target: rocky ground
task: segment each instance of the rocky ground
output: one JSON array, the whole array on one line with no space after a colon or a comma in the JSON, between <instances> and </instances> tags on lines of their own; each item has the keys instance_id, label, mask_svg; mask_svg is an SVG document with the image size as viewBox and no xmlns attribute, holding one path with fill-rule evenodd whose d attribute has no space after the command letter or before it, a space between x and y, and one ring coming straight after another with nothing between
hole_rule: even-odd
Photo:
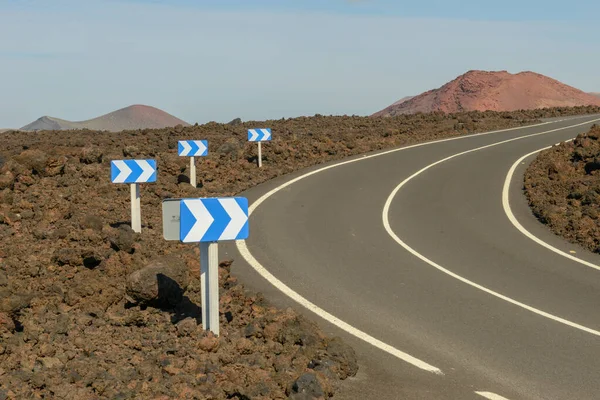
<instances>
[{"instance_id":1,"label":"rocky ground","mask_svg":"<svg viewBox=\"0 0 600 400\"><path fill-rule=\"evenodd\" d=\"M534 214L555 233L596 253L600 253L600 128L596 125L588 133L580 135L572 142L562 143L540 153L527 169L525 176L525 191Z\"/></svg>"},{"instance_id":2,"label":"rocky ground","mask_svg":"<svg viewBox=\"0 0 600 400\"><path fill-rule=\"evenodd\" d=\"M162 237L161 200L169 198L233 195L266 180L303 167L364 152L427 140L530 123L538 118L598 112L593 107L512 113L472 113L446 116L441 114L378 118L320 116L261 122L220 124L114 133L88 131L22 132L3 133L0 154L0 358L0 400L29 398L86 399L284 399L326 398L334 394L343 380L357 374L356 354L342 340L324 335L317 326L291 310L274 309L261 295L246 291L230 272L231 260L220 260L220 337L204 332L201 323L198 246L165 241ZM156 158L159 170L157 183L141 184L142 234L133 233L130 228L129 186L110 184L110 159L134 158ZM209 139L209 156L198 161L199 189L192 188L187 177L188 158L177 157L176 144L179 139ZM263 146L264 168L256 168L256 145L247 142L247 127L272 127L274 140Z\"/></svg>"}]
</instances>

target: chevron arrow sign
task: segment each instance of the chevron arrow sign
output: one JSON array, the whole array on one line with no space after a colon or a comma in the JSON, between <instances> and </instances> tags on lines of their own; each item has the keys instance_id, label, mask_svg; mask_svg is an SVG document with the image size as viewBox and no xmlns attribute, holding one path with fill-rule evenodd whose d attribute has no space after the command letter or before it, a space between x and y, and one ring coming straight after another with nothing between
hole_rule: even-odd
<instances>
[{"instance_id":1,"label":"chevron arrow sign","mask_svg":"<svg viewBox=\"0 0 600 400\"><path fill-rule=\"evenodd\" d=\"M263 129L249 129L248 132L248 141L254 142L261 141L270 141L271 139L271 130L270 128L267 128Z\"/></svg>"},{"instance_id":2,"label":"chevron arrow sign","mask_svg":"<svg viewBox=\"0 0 600 400\"><path fill-rule=\"evenodd\" d=\"M241 197L231 197L229 198L216 198L182 199L180 202L180 240L185 243L200 242L215 242L229 240L242 240L247 238L249 234L248 217L248 199Z\"/></svg>"},{"instance_id":3,"label":"chevron arrow sign","mask_svg":"<svg viewBox=\"0 0 600 400\"><path fill-rule=\"evenodd\" d=\"M207 156L208 152L208 144L207 140L187 140L183 141L178 141L178 156L187 156L191 157L200 156Z\"/></svg>"},{"instance_id":4,"label":"chevron arrow sign","mask_svg":"<svg viewBox=\"0 0 600 400\"><path fill-rule=\"evenodd\" d=\"M137 183L156 182L156 160L115 160L111 162L111 183Z\"/></svg>"}]
</instances>

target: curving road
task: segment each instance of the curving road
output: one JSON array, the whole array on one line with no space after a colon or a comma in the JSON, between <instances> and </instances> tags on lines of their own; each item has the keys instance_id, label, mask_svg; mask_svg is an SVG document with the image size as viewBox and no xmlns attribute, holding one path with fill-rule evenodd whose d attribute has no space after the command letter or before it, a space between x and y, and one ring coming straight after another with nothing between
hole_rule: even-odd
<instances>
[{"instance_id":1,"label":"curving road","mask_svg":"<svg viewBox=\"0 0 600 400\"><path fill-rule=\"evenodd\" d=\"M521 191L524 162L517 165L503 200L503 191L510 168L521 156L587 131L600 116L546 122L541 125L477 135L352 158L345 162L316 167L268 182L244 193L253 204L248 241L222 247L222 255L235 258L234 271L252 289L262 291L279 306L290 306L301 310L332 334L340 335L355 348L361 361L358 377L348 380L338 398L347 399L600 399L600 269L600 258L555 237L532 217ZM507 201L514 216L512 223L506 213ZM512 224L516 220L522 226L520 231ZM531 239L547 242L547 248Z\"/></svg>"}]
</instances>

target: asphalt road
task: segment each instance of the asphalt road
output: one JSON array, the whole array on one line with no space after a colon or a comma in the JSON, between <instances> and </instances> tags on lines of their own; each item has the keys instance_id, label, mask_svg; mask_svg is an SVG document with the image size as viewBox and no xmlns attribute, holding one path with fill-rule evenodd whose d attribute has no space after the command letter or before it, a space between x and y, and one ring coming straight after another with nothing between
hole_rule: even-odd
<instances>
[{"instance_id":1,"label":"asphalt road","mask_svg":"<svg viewBox=\"0 0 600 400\"><path fill-rule=\"evenodd\" d=\"M278 306L292 306L314 320L329 333L341 336L356 349L361 364L358 376L347 381L337 399L500 399L554 399L579 400L600 398L600 271L556 254L524 236L509 220L503 208L502 191L508 171L515 161L527 153L586 132L592 123L571 127L600 117L596 116L424 145L344 164L301 179L271 195L251 214L247 249L267 271L309 302L364 333L443 372L435 374L354 335L298 304L260 275L232 243L221 247L221 256L234 258L234 271L250 289L261 291ZM521 224L537 237L562 250L600 266L600 258L554 236L533 218L521 191L524 165L518 166L510 191L510 207ZM319 166L268 182L243 193L252 202L291 179L318 170ZM423 168L455 154L408 180L393 197L389 197L399 184Z\"/></svg>"}]
</instances>

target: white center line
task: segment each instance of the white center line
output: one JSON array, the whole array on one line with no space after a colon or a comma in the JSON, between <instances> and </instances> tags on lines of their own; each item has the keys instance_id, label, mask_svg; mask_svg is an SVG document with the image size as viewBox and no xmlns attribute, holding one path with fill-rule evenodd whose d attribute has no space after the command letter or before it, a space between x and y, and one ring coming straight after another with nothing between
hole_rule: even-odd
<instances>
[{"instance_id":1,"label":"white center line","mask_svg":"<svg viewBox=\"0 0 600 400\"><path fill-rule=\"evenodd\" d=\"M381 341L343 321L308 300L286 285L267 270L251 253L247 246L245 241L236 241L237 249L248 264L261 276L284 294L315 314L350 334L420 369L437 374L444 375L441 370L388 344ZM337 167L419 147L457 140L463 140L471 138L547 125L564 121L565 119L525 126L454 137L416 144L366 155L360 155L352 159L331 164L303 174L284 183L264 194L249 207L249 216L264 202L276 193L301 180L321 172ZM568 119L578 119L587 117L576 117Z\"/></svg>"},{"instance_id":2,"label":"white center line","mask_svg":"<svg viewBox=\"0 0 600 400\"><path fill-rule=\"evenodd\" d=\"M400 190L404 186L413 179L430 168L457 157L470 153L515 141L576 127L586 125L590 123L600 121L600 119L596 119L588 122L538 133L501 141L458 153L433 163L423 168L410 176L400 183L392 192L389 196L383 208L382 217L384 227L389 235L399 244L409 252L426 263L446 274L475 288L485 292L505 301L547 318L563 324L600 337L600 332L598 331L562 318L520 302L467 279L449 270L429 259L408 245L397 236L391 227L389 221L389 211L394 198Z\"/></svg>"},{"instance_id":3,"label":"white center line","mask_svg":"<svg viewBox=\"0 0 600 400\"><path fill-rule=\"evenodd\" d=\"M524 160L530 156L552 147L552 145L529 153L520 158L513 164L508 173L504 185L502 195L502 202L505 213L510 221L522 234L542 246L558 254L571 260L600 271L600 266L573 256L556 248L537 237L524 228L519 222L511 210L509 199L510 187L513 176L519 164Z\"/></svg>"}]
</instances>

